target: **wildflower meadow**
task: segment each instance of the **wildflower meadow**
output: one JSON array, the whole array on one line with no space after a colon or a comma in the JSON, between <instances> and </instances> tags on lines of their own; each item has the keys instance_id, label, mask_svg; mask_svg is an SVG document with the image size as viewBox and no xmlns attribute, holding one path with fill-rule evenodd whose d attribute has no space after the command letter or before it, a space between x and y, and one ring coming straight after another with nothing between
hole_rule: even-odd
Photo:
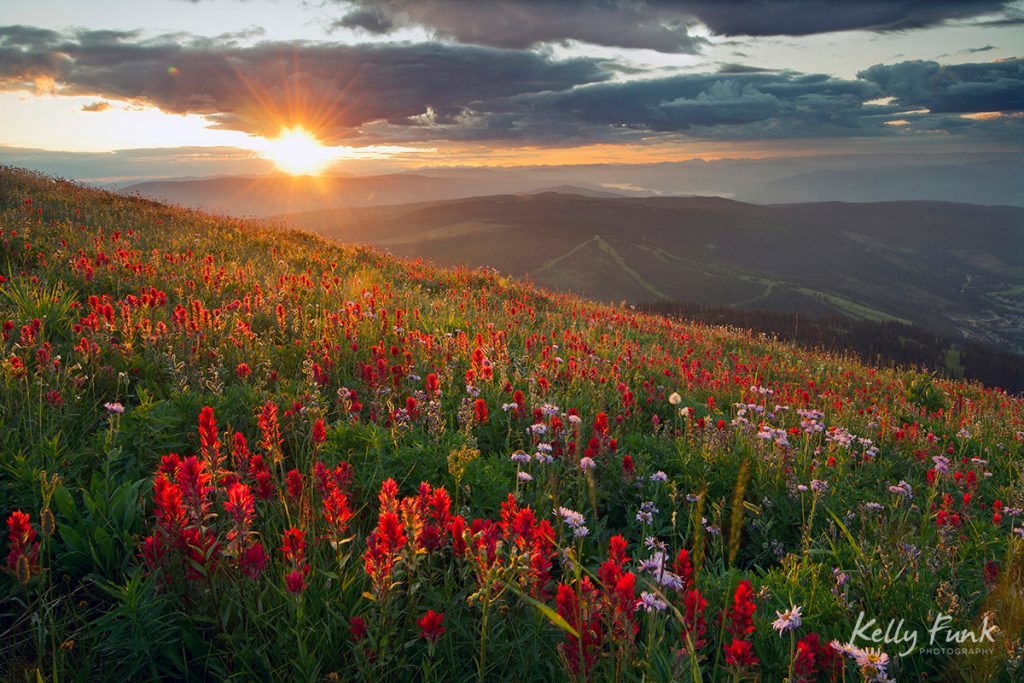
<instances>
[{"instance_id":1,"label":"wildflower meadow","mask_svg":"<svg viewBox=\"0 0 1024 683\"><path fill-rule=\"evenodd\" d=\"M995 389L901 369L874 368L842 355L808 351L744 331L689 323L548 292L486 270L444 269L263 224L219 217L107 193L12 169L0 169L0 514L6 523L0 590L0 668L6 680L703 681L1024 681L1024 401Z\"/></svg>"}]
</instances>

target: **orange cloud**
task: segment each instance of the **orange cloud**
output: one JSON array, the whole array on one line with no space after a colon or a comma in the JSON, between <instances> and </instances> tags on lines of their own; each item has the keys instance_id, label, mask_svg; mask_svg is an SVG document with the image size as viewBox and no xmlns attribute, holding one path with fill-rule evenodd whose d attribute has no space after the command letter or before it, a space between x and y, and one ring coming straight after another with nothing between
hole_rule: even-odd
<instances>
[{"instance_id":1,"label":"orange cloud","mask_svg":"<svg viewBox=\"0 0 1024 683\"><path fill-rule=\"evenodd\" d=\"M82 112L100 112L108 110L111 106L109 102L100 100L89 104L83 105L81 109Z\"/></svg>"}]
</instances>

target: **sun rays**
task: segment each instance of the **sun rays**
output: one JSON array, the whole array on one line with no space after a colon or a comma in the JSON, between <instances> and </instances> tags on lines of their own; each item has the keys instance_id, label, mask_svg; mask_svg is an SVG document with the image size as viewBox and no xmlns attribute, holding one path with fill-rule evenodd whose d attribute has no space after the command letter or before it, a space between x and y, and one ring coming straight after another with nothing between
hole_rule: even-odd
<instances>
[{"instance_id":1,"label":"sun rays","mask_svg":"<svg viewBox=\"0 0 1024 683\"><path fill-rule=\"evenodd\" d=\"M343 149L325 146L318 141L315 136L300 126L284 128L278 137L263 141L258 151L263 157L272 161L278 170L293 175L318 175L345 154Z\"/></svg>"}]
</instances>

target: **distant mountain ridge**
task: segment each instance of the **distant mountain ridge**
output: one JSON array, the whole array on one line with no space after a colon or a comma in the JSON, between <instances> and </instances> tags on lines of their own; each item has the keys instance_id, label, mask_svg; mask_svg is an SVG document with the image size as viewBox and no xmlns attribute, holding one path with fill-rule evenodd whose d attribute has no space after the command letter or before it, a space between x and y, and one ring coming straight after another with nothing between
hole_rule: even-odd
<instances>
[{"instance_id":1,"label":"distant mountain ridge","mask_svg":"<svg viewBox=\"0 0 1024 683\"><path fill-rule=\"evenodd\" d=\"M525 193L534 195L547 193L566 194L598 198L612 198L625 196L623 192L614 192L607 190L599 190L571 185L556 185L558 186L544 187L529 191Z\"/></svg>"},{"instance_id":2,"label":"distant mountain ridge","mask_svg":"<svg viewBox=\"0 0 1024 683\"><path fill-rule=\"evenodd\" d=\"M163 201L231 215L263 217L295 211L398 204L416 201L453 199L492 194L497 191L510 192L543 192L552 189L548 180L509 180L502 177L435 176L410 173L396 173L373 176L291 176L223 177L204 179L161 181L140 183L127 186L123 192ZM596 196L613 197L623 194L586 186L571 186L572 191Z\"/></svg>"},{"instance_id":3,"label":"distant mountain ridge","mask_svg":"<svg viewBox=\"0 0 1024 683\"><path fill-rule=\"evenodd\" d=\"M766 204L831 201L853 202L938 200L989 205L1024 206L1024 156L990 153L969 155L852 155L743 159L700 160L647 164L609 164L516 168L425 168L413 171L370 175L330 175L317 178L278 175L256 176L227 176L153 181L129 185L121 190L168 202L239 216L269 216L302 211L433 201L480 196L551 191L597 197L628 196L723 196L747 202Z\"/></svg>"}]
</instances>

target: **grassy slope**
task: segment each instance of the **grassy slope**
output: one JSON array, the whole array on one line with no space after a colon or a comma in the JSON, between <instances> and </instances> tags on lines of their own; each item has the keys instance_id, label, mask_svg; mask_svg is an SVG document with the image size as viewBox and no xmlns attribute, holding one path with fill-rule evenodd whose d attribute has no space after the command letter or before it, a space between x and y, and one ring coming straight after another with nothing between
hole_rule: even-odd
<instances>
[{"instance_id":1,"label":"grassy slope","mask_svg":"<svg viewBox=\"0 0 1024 683\"><path fill-rule=\"evenodd\" d=\"M476 673L481 618L472 571L447 552L425 559L385 609L362 596L369 586L358 560L375 519L376 493L384 477L395 477L406 496L423 480L448 488L466 517L496 517L510 489L545 519L555 504L583 511L592 532L581 548L588 569L603 561L609 535L623 532L636 559L647 557L641 538L654 533L674 551L685 546L703 558L697 582L709 601L709 618L742 576L764 588L753 638L765 681L786 675L789 644L768 627L776 609L803 604L805 629L829 638L848 639L858 610L923 626L935 611L953 612L961 629L991 609L1010 638L1020 635L1019 559L1020 540L1011 541L1014 519L991 522L992 503L1020 507L1023 403L984 388L863 366L849 359L815 354L727 329L690 325L547 293L480 271L442 270L298 233L265 232L258 226L106 194L5 169L0 174L0 225L3 254L0 318L14 323L2 345L0 513L23 508L38 527L43 469L64 479L53 499L57 533L43 544L41 572L25 587L0 576L0 656L15 677L36 666L74 678L190 675L317 678L334 671L381 680L423 675L428 659L414 620L429 607L447 613L434 667L458 680ZM223 439L235 430L258 442L257 411L269 400L281 406L285 461L275 475L281 492L284 469L346 460L355 467L352 557L340 569L328 544L312 541L309 586L299 601L283 590L280 536L289 523L316 527L311 500L293 510L284 494L258 504L256 529L272 560L258 583L239 578L230 563L206 583L182 580L161 591L138 557L141 539L152 530L151 476L162 454L197 454L196 418L204 404L213 406ZM509 452L533 446L525 428L534 420L502 411L506 384L523 391L530 412L545 403L579 411L582 431L563 437L586 445L599 412L608 414L618 451L602 446L593 475L583 475L569 454L519 487ZM556 647L562 635L530 606L507 594L486 643L487 675L512 681L562 676ZM899 660L898 671L967 680L1005 669L1005 656L972 659L913 655ZM657 678L681 640L672 619L645 621L631 667ZM473 351L481 348L495 377L474 380L491 414L486 424L460 422ZM738 421L735 403L760 403L773 427L796 428L790 449L772 446ZM427 373L441 376L440 423L423 416L406 425L393 411L421 392ZM821 409L826 424L872 441L879 453L868 458L866 442L844 447L823 435L800 433L796 407ZM970 506L960 503L966 485L950 475L925 483L934 457L949 453L955 470L979 474ZM380 628L373 661L347 639L348 618L358 613ZM946 492L964 524L953 533L936 527L932 509ZM480 451L458 487L447 456L467 447ZM684 494L704 492L699 512L722 536L693 524ZM707 426L684 420L667 401L674 390ZM342 387L357 390L362 407L355 419L338 400ZM661 510L650 527L635 521L643 500L653 500ZM902 503L885 488L904 479L914 487L915 500ZM981 570L989 560L1002 564L1001 582L986 587ZM325 444L311 444L311 425L321 417L329 426ZM797 490L814 479L828 480L829 493L816 496ZM833 594L835 567L852 576L840 599ZM709 679L720 648L716 631L703 666ZM635 458L638 478L621 475L622 454ZM127 412L114 418L102 406L120 400ZM35 318L42 322L33 339L18 333ZM664 485L646 479L657 470L668 473ZM880 513L863 508L865 500L882 504Z\"/></svg>"},{"instance_id":2,"label":"grassy slope","mask_svg":"<svg viewBox=\"0 0 1024 683\"><path fill-rule=\"evenodd\" d=\"M967 337L1022 350L1024 319L1020 315L1021 298L1005 291L1024 279L1024 209L934 202L828 203L758 206L717 198L594 198L555 194L498 196L361 209L341 209L293 215L288 222L351 243L373 243L400 255L424 256L444 265L487 265L517 276L526 275L543 286L609 301L697 301L703 305L759 307L808 313L837 312L857 319L880 320L905 319L952 338Z\"/></svg>"}]
</instances>

